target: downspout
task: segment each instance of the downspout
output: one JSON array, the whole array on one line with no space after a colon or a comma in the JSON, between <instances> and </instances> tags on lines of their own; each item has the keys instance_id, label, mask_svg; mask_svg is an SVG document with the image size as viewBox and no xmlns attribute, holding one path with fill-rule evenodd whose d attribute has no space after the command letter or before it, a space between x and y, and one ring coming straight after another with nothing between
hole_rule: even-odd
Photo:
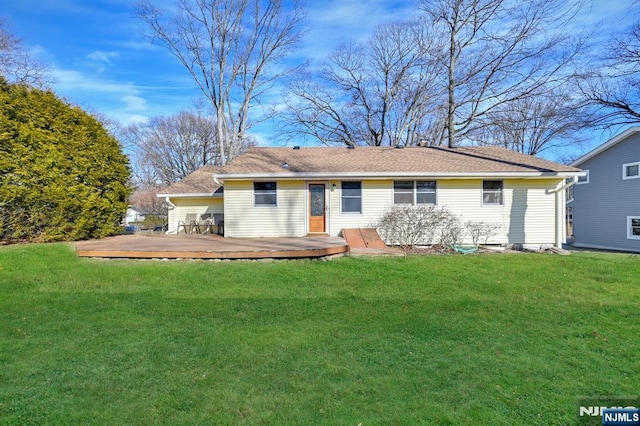
<instances>
[{"instance_id":1,"label":"downspout","mask_svg":"<svg viewBox=\"0 0 640 426\"><path fill-rule=\"evenodd\" d=\"M571 181L549 192L555 192L556 212L555 241L555 247L561 249L563 244L564 234L565 234L564 230L566 210L565 195L565 190L570 187L576 184L578 180L578 176L574 176Z\"/></svg>"},{"instance_id":2,"label":"downspout","mask_svg":"<svg viewBox=\"0 0 640 426\"><path fill-rule=\"evenodd\" d=\"M169 209L174 209L176 208L175 204L171 203L169 195L165 197L165 202L169 207ZM169 226L167 226L167 230L164 234L168 234L172 231Z\"/></svg>"},{"instance_id":3,"label":"downspout","mask_svg":"<svg viewBox=\"0 0 640 426\"><path fill-rule=\"evenodd\" d=\"M220 180L215 176L214 175L213 179L215 183L216 184L222 187L224 186L224 180ZM224 197L224 193L223 195L223 221L226 214L226 205ZM226 231L227 227L225 225L223 228L223 237L226 237Z\"/></svg>"}]
</instances>

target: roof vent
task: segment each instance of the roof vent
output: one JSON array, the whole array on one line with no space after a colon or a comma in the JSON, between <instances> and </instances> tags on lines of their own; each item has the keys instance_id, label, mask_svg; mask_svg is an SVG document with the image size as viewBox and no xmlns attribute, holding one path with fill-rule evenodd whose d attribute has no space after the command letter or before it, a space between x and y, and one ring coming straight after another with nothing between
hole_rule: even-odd
<instances>
[{"instance_id":1,"label":"roof vent","mask_svg":"<svg viewBox=\"0 0 640 426\"><path fill-rule=\"evenodd\" d=\"M423 147L427 147L427 140L425 139L420 139L418 145L418 146Z\"/></svg>"},{"instance_id":2,"label":"roof vent","mask_svg":"<svg viewBox=\"0 0 640 426\"><path fill-rule=\"evenodd\" d=\"M293 150L300 150L300 146L295 146L294 145Z\"/></svg>"},{"instance_id":3,"label":"roof vent","mask_svg":"<svg viewBox=\"0 0 640 426\"><path fill-rule=\"evenodd\" d=\"M283 168L288 168L289 166L287 162L283 162L282 165Z\"/></svg>"}]
</instances>

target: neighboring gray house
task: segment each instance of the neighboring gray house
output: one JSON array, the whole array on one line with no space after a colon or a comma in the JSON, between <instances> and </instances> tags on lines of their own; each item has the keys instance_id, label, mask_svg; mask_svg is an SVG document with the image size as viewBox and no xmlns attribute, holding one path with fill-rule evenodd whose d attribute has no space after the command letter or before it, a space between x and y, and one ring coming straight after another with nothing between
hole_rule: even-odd
<instances>
[{"instance_id":1,"label":"neighboring gray house","mask_svg":"<svg viewBox=\"0 0 640 426\"><path fill-rule=\"evenodd\" d=\"M640 252L640 127L632 127L575 161L570 165L587 171L587 175L579 178L577 183L573 187L573 199L566 204L572 213L574 245L580 247Z\"/></svg>"}]
</instances>

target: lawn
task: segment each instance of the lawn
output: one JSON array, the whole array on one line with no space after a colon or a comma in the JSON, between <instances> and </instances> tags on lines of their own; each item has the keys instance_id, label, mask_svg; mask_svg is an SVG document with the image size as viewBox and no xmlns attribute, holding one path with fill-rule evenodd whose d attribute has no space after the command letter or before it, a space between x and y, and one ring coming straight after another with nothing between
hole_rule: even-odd
<instances>
[{"instance_id":1,"label":"lawn","mask_svg":"<svg viewBox=\"0 0 640 426\"><path fill-rule=\"evenodd\" d=\"M395 258L342 258L330 262L310 261L273 262L145 261L78 259L69 244L11 246L0 248L0 424L269 424L284 425L465 424L518 425L576 424L579 396L609 395L636 396L640 391L640 256L581 252L566 256L527 254L460 255Z\"/></svg>"}]
</instances>

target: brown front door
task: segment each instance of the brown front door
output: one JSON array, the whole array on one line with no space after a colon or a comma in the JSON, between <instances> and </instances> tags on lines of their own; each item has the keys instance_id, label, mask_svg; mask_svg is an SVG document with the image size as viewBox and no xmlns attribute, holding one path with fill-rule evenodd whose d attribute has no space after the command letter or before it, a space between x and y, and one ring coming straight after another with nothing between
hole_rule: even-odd
<instances>
[{"instance_id":1,"label":"brown front door","mask_svg":"<svg viewBox=\"0 0 640 426\"><path fill-rule=\"evenodd\" d=\"M325 184L309 184L309 198L310 202L309 211L309 233L320 233L325 232Z\"/></svg>"}]
</instances>

